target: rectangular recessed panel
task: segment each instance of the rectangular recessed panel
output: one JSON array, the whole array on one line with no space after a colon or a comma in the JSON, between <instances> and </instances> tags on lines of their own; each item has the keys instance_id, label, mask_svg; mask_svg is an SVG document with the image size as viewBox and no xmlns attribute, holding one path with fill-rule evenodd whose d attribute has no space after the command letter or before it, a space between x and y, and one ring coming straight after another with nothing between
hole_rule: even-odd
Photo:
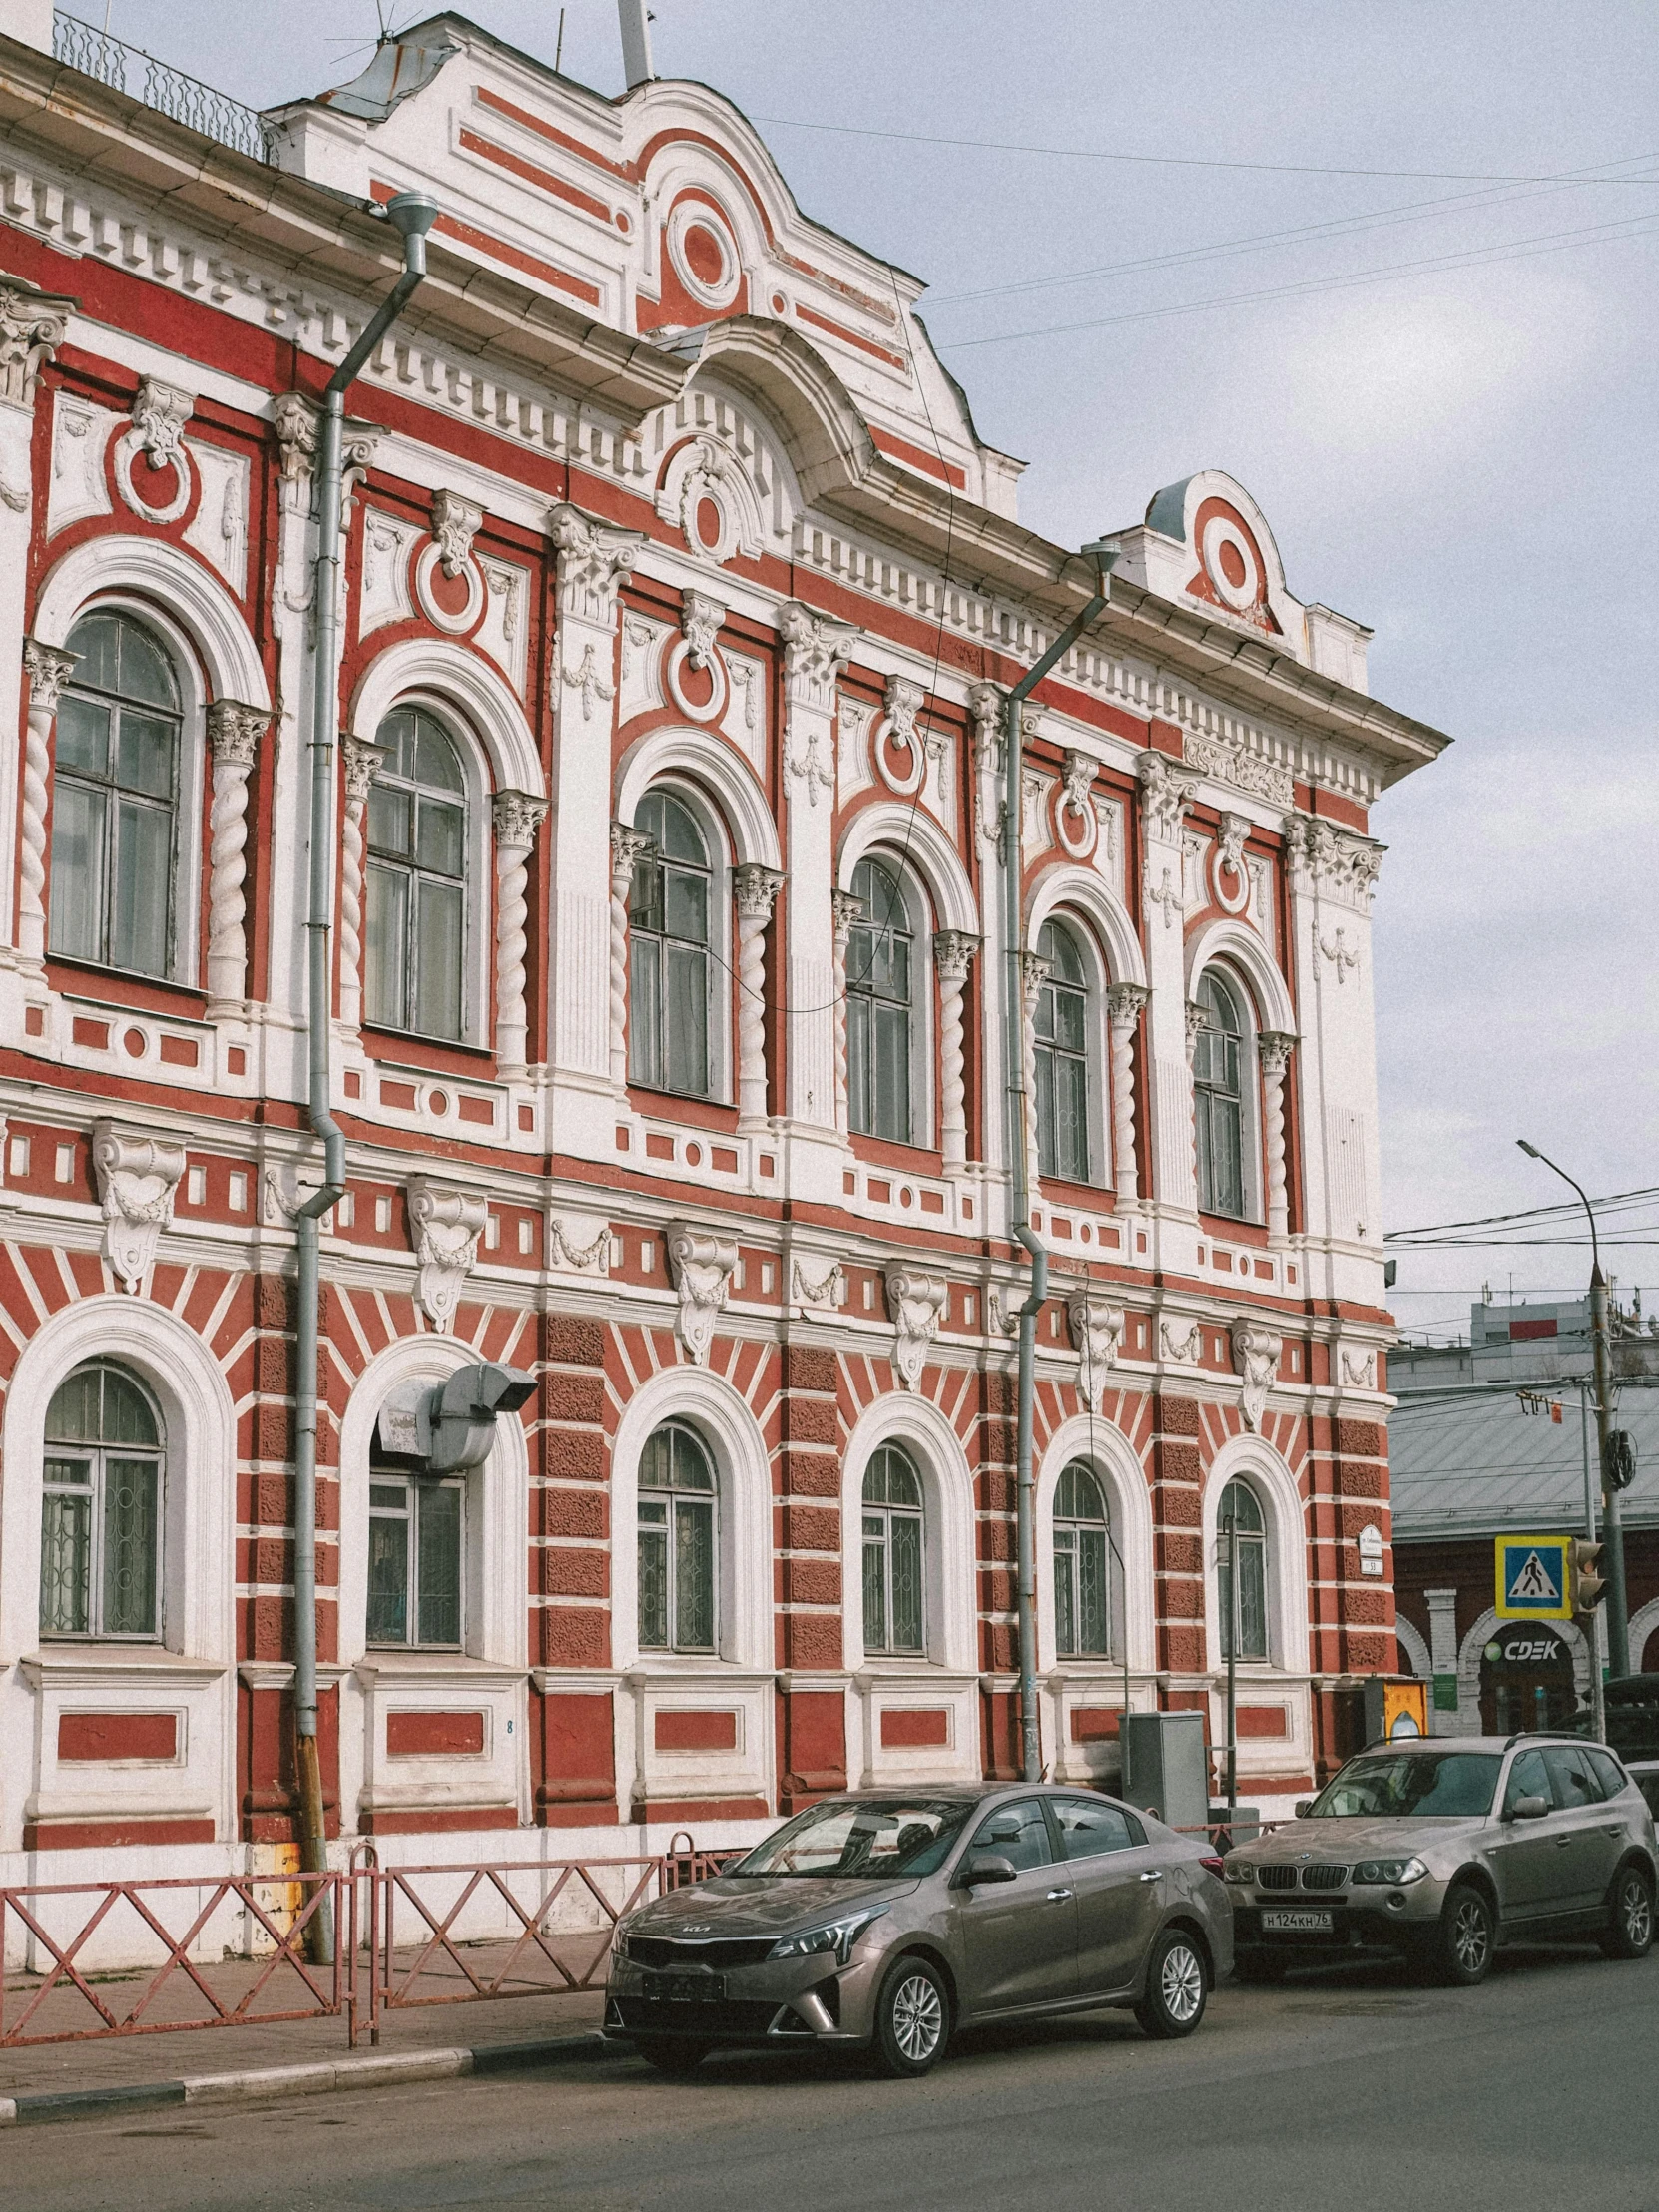
<instances>
[{"instance_id":1,"label":"rectangular recessed panel","mask_svg":"<svg viewBox=\"0 0 1659 2212\"><path fill-rule=\"evenodd\" d=\"M60 1715L58 1731L58 1761L97 1762L136 1759L170 1761L178 1756L178 1715L174 1713L121 1713L67 1712Z\"/></svg>"},{"instance_id":2,"label":"rectangular recessed panel","mask_svg":"<svg viewBox=\"0 0 1659 2212\"><path fill-rule=\"evenodd\" d=\"M382 1080L379 1085L380 1104L406 1110L413 1110L416 1103L416 1093L413 1084Z\"/></svg>"},{"instance_id":3,"label":"rectangular recessed panel","mask_svg":"<svg viewBox=\"0 0 1659 2212\"><path fill-rule=\"evenodd\" d=\"M673 1160L675 1154L675 1146L673 1137L655 1132L647 1132L646 1151L649 1158Z\"/></svg>"},{"instance_id":4,"label":"rectangular recessed panel","mask_svg":"<svg viewBox=\"0 0 1659 2212\"><path fill-rule=\"evenodd\" d=\"M96 1049L109 1049L109 1024L76 1015L72 1020L72 1039L77 1044Z\"/></svg>"},{"instance_id":5,"label":"rectangular recessed panel","mask_svg":"<svg viewBox=\"0 0 1659 2212\"><path fill-rule=\"evenodd\" d=\"M923 1188L920 1193L920 1206L923 1213L942 1215L944 1208L944 1199L942 1193Z\"/></svg>"},{"instance_id":6,"label":"rectangular recessed panel","mask_svg":"<svg viewBox=\"0 0 1659 2212\"><path fill-rule=\"evenodd\" d=\"M392 1711L387 1714L386 1735L388 1757L430 1756L480 1756L484 1749L485 1715L481 1712Z\"/></svg>"},{"instance_id":7,"label":"rectangular recessed panel","mask_svg":"<svg viewBox=\"0 0 1659 2212\"><path fill-rule=\"evenodd\" d=\"M459 1117L464 1121L485 1126L494 1126L494 1105L490 1099L462 1093L459 1097L458 1104Z\"/></svg>"},{"instance_id":8,"label":"rectangular recessed panel","mask_svg":"<svg viewBox=\"0 0 1659 2212\"><path fill-rule=\"evenodd\" d=\"M1071 1741L1079 1743L1118 1738L1120 1715L1116 1709L1080 1708L1073 1710L1071 1717Z\"/></svg>"},{"instance_id":9,"label":"rectangular recessed panel","mask_svg":"<svg viewBox=\"0 0 1659 2212\"><path fill-rule=\"evenodd\" d=\"M738 1739L738 1713L730 1710L659 1710L655 1716L655 1748L659 1751L713 1752L736 1750Z\"/></svg>"},{"instance_id":10,"label":"rectangular recessed panel","mask_svg":"<svg viewBox=\"0 0 1659 2212\"><path fill-rule=\"evenodd\" d=\"M719 1172L735 1174L738 1168L738 1155L735 1150L716 1146L712 1148L712 1165Z\"/></svg>"},{"instance_id":11,"label":"rectangular recessed panel","mask_svg":"<svg viewBox=\"0 0 1659 2212\"><path fill-rule=\"evenodd\" d=\"M1242 1706L1237 1709L1236 1726L1238 1738L1262 1738L1287 1739L1290 1733L1288 1710L1282 1706Z\"/></svg>"},{"instance_id":12,"label":"rectangular recessed panel","mask_svg":"<svg viewBox=\"0 0 1659 2212\"><path fill-rule=\"evenodd\" d=\"M159 1057L165 1063L189 1067L198 1066L200 1054L198 1041L193 1038L163 1034L159 1046Z\"/></svg>"},{"instance_id":13,"label":"rectangular recessed panel","mask_svg":"<svg viewBox=\"0 0 1659 2212\"><path fill-rule=\"evenodd\" d=\"M949 1741L949 1714L947 1709L884 1708L879 1716L882 1748L912 1748L945 1746Z\"/></svg>"}]
</instances>

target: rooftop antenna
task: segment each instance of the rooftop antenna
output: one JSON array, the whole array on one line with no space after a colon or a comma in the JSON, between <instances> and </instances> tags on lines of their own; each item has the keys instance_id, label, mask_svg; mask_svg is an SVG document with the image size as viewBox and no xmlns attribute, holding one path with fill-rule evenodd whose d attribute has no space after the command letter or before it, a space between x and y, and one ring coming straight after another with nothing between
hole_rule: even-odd
<instances>
[{"instance_id":1,"label":"rooftop antenna","mask_svg":"<svg viewBox=\"0 0 1659 2212\"><path fill-rule=\"evenodd\" d=\"M654 77L649 26L653 19L643 0L618 0L625 78L629 89Z\"/></svg>"},{"instance_id":2,"label":"rooftop antenna","mask_svg":"<svg viewBox=\"0 0 1659 2212\"><path fill-rule=\"evenodd\" d=\"M556 43L555 64L555 74L561 73L562 57L562 47L565 27L566 9L561 6L559 18Z\"/></svg>"}]
</instances>

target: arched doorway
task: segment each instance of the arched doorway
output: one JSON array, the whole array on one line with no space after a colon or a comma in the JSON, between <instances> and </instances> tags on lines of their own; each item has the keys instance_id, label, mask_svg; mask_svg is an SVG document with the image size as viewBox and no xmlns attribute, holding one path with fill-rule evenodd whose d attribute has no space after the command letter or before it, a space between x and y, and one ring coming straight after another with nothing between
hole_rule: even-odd
<instances>
[{"instance_id":1,"label":"arched doorway","mask_svg":"<svg viewBox=\"0 0 1659 2212\"><path fill-rule=\"evenodd\" d=\"M1553 1730L1571 1727L1577 1711L1572 1652L1564 1639L1548 1623L1527 1621L1500 1622L1482 1649L1480 1672L1480 1709L1482 1729L1488 1734L1506 1736L1521 1730Z\"/></svg>"}]
</instances>

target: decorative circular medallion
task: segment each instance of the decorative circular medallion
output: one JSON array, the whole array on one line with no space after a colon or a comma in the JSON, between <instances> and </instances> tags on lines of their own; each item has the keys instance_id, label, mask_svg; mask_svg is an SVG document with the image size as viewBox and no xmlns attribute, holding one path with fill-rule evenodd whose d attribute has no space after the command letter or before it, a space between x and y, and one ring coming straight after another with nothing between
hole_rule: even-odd
<instances>
[{"instance_id":1,"label":"decorative circular medallion","mask_svg":"<svg viewBox=\"0 0 1659 2212\"><path fill-rule=\"evenodd\" d=\"M144 433L136 427L128 430L115 442L110 459L117 494L134 513L155 524L179 521L191 506L196 489L196 475L184 442L177 443L174 455L154 467L144 448Z\"/></svg>"},{"instance_id":2,"label":"decorative circular medallion","mask_svg":"<svg viewBox=\"0 0 1659 2212\"><path fill-rule=\"evenodd\" d=\"M890 717L883 716L876 727L872 748L874 764L883 783L899 798L912 798L919 792L925 778L927 755L919 730L907 740L896 730Z\"/></svg>"},{"instance_id":3,"label":"decorative circular medallion","mask_svg":"<svg viewBox=\"0 0 1659 2212\"><path fill-rule=\"evenodd\" d=\"M717 723L726 708L729 689L727 675L718 650L711 653L703 670L690 669L691 642L682 636L671 649L664 664L664 681L675 704L692 722Z\"/></svg>"},{"instance_id":4,"label":"decorative circular medallion","mask_svg":"<svg viewBox=\"0 0 1659 2212\"><path fill-rule=\"evenodd\" d=\"M701 305L716 312L729 308L737 298L743 271L735 239L723 218L705 201L682 200L672 211L667 228L667 249L675 274L688 293Z\"/></svg>"},{"instance_id":5,"label":"decorative circular medallion","mask_svg":"<svg viewBox=\"0 0 1659 2212\"><path fill-rule=\"evenodd\" d=\"M131 1027L126 1030L123 1037L123 1046L128 1055L136 1059L144 1057L148 1048L148 1037L142 1029Z\"/></svg>"},{"instance_id":6,"label":"decorative circular medallion","mask_svg":"<svg viewBox=\"0 0 1659 2212\"><path fill-rule=\"evenodd\" d=\"M449 577L441 570L441 547L432 539L416 555L413 568L413 585L419 605L433 625L448 634L461 635L473 630L484 615L486 601L486 589L476 563L469 557L455 577Z\"/></svg>"},{"instance_id":7,"label":"decorative circular medallion","mask_svg":"<svg viewBox=\"0 0 1659 2212\"><path fill-rule=\"evenodd\" d=\"M1087 799L1076 805L1062 787L1057 787L1051 800L1051 820L1056 840L1072 859L1083 862L1093 854L1099 839L1099 822L1092 805Z\"/></svg>"},{"instance_id":8,"label":"decorative circular medallion","mask_svg":"<svg viewBox=\"0 0 1659 2212\"><path fill-rule=\"evenodd\" d=\"M1257 550L1238 523L1225 514L1212 515L1204 527L1200 551L1205 571L1222 602L1240 614L1252 608L1263 596L1265 583Z\"/></svg>"},{"instance_id":9,"label":"decorative circular medallion","mask_svg":"<svg viewBox=\"0 0 1659 2212\"><path fill-rule=\"evenodd\" d=\"M447 1114L450 1102L447 1093L440 1089L434 1089L428 1092L426 1103L428 1111L435 1116L442 1116Z\"/></svg>"}]
</instances>

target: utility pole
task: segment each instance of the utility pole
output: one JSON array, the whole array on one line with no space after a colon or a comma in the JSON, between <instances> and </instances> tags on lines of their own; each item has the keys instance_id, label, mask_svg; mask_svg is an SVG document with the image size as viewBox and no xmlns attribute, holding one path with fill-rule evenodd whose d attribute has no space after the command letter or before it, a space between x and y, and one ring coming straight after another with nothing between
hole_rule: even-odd
<instances>
[{"instance_id":1,"label":"utility pole","mask_svg":"<svg viewBox=\"0 0 1659 2212\"><path fill-rule=\"evenodd\" d=\"M1600 1647L1599 1608L1580 1618L1588 1647L1593 1735L1597 1741L1605 1742L1605 1709ZM1589 1383L1579 1382L1586 1540L1593 1544L1597 1537L1596 1501L1591 1476L1589 1437Z\"/></svg>"},{"instance_id":2,"label":"utility pole","mask_svg":"<svg viewBox=\"0 0 1659 2212\"><path fill-rule=\"evenodd\" d=\"M1607 1565L1607 1618L1610 1670L1615 1678L1629 1674L1628 1613L1619 1491L1611 1479L1609 1443L1612 1427L1610 1331L1608 1289L1600 1267L1597 1231L1593 1208L1581 1186L1564 1170L1524 1139L1517 1139L1520 1150L1555 1172L1576 1193L1588 1217L1592 1250L1590 1294L1593 1372L1602 1507L1602 1529Z\"/></svg>"}]
</instances>

